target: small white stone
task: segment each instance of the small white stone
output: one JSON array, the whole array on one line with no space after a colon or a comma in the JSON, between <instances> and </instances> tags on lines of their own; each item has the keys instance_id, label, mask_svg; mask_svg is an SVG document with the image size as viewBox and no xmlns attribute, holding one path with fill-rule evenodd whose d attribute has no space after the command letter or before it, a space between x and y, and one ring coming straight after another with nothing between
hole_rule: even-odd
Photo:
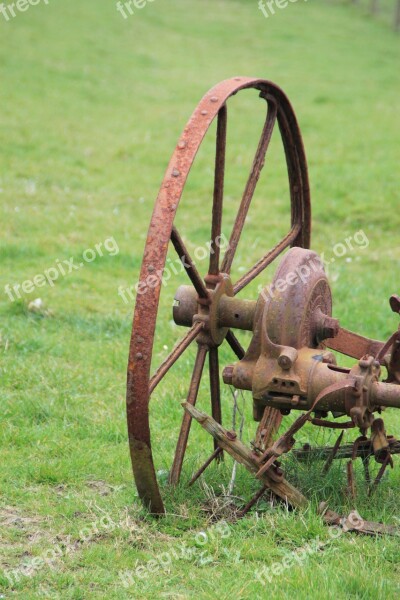
<instances>
[{"instance_id":1,"label":"small white stone","mask_svg":"<svg viewBox=\"0 0 400 600\"><path fill-rule=\"evenodd\" d=\"M34 312L39 311L44 307L44 304L41 298L36 298L36 299L30 302L27 309Z\"/></svg>"}]
</instances>

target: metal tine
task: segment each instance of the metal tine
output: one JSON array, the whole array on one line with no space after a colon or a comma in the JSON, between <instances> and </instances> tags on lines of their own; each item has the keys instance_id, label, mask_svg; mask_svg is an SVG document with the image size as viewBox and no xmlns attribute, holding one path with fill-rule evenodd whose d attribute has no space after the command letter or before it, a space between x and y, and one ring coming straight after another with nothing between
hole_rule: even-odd
<instances>
[{"instance_id":1,"label":"metal tine","mask_svg":"<svg viewBox=\"0 0 400 600\"><path fill-rule=\"evenodd\" d=\"M188 485L189 487L193 485L197 480L204 472L213 461L223 452L222 448L218 447L215 450L200 468L192 477Z\"/></svg>"},{"instance_id":2,"label":"metal tine","mask_svg":"<svg viewBox=\"0 0 400 600\"><path fill-rule=\"evenodd\" d=\"M326 461L322 470L322 474L325 475L328 473L332 465L334 459L338 451L344 436L344 430L343 430L338 437L332 450L332 452Z\"/></svg>"}]
</instances>

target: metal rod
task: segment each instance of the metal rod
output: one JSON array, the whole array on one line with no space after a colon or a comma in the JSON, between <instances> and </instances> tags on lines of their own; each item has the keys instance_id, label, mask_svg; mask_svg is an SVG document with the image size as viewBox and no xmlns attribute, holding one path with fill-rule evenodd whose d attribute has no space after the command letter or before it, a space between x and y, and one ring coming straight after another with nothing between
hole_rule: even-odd
<instances>
[{"instance_id":1,"label":"metal rod","mask_svg":"<svg viewBox=\"0 0 400 600\"><path fill-rule=\"evenodd\" d=\"M258 501L264 494L268 489L268 485L263 485L263 486L253 497L238 514L238 517L241 518L245 516Z\"/></svg>"},{"instance_id":2,"label":"metal rod","mask_svg":"<svg viewBox=\"0 0 400 600\"><path fill-rule=\"evenodd\" d=\"M176 485L179 481L189 436L192 418L186 411L182 420L181 428L176 448L174 460L170 474L169 481L172 485ZM193 406L195 405L197 398L206 357L209 348L203 344L199 345L187 398L187 403Z\"/></svg>"},{"instance_id":3,"label":"metal rod","mask_svg":"<svg viewBox=\"0 0 400 600\"><path fill-rule=\"evenodd\" d=\"M221 399L220 398L220 384L219 365L218 348L211 347L209 351L209 366L210 386L212 417L220 424L222 424ZM218 449L218 443L214 438L214 450Z\"/></svg>"},{"instance_id":4,"label":"metal rod","mask_svg":"<svg viewBox=\"0 0 400 600\"><path fill-rule=\"evenodd\" d=\"M322 472L325 476L328 473L332 465L333 461L336 456L344 436L344 431L342 431L338 437L334 446L332 449L332 451L323 467Z\"/></svg>"},{"instance_id":5,"label":"metal rod","mask_svg":"<svg viewBox=\"0 0 400 600\"><path fill-rule=\"evenodd\" d=\"M317 447L313 448L305 448L298 450L294 450L293 453L297 460L301 461L313 459L314 460L326 460L332 451L332 447ZM371 441L370 440L360 443L359 442L357 449L356 456L361 458L373 456L374 455ZM353 444L347 444L340 447L334 459L341 459L352 458L353 454ZM389 450L392 455L400 454L400 442L394 438L389 438Z\"/></svg>"},{"instance_id":6,"label":"metal rod","mask_svg":"<svg viewBox=\"0 0 400 600\"><path fill-rule=\"evenodd\" d=\"M353 460L349 460L347 464L347 492L349 496L353 499L355 499L356 495L353 464Z\"/></svg>"},{"instance_id":7,"label":"metal rod","mask_svg":"<svg viewBox=\"0 0 400 600\"><path fill-rule=\"evenodd\" d=\"M189 483L189 487L192 486L208 467L223 451L219 446L214 450L212 454L202 466L192 477Z\"/></svg>"},{"instance_id":8,"label":"metal rod","mask_svg":"<svg viewBox=\"0 0 400 600\"><path fill-rule=\"evenodd\" d=\"M273 261L297 238L301 230L301 225L297 222L285 237L261 259L244 275L234 284L234 293L235 295L245 287Z\"/></svg>"},{"instance_id":9,"label":"metal rod","mask_svg":"<svg viewBox=\"0 0 400 600\"><path fill-rule=\"evenodd\" d=\"M251 172L248 179L233 229L230 237L228 250L226 252L221 268L221 272L230 273L231 268L236 251L243 228L259 177L265 161L265 155L271 139L277 115L277 106L275 102L270 102L268 106L268 110L266 119L253 163Z\"/></svg>"},{"instance_id":10,"label":"metal rod","mask_svg":"<svg viewBox=\"0 0 400 600\"><path fill-rule=\"evenodd\" d=\"M382 464L380 469L376 477L369 490L369 491L368 495L371 496L381 481L382 478L389 464L392 466L392 462L393 462L390 454L388 454L385 460Z\"/></svg>"},{"instance_id":11,"label":"metal rod","mask_svg":"<svg viewBox=\"0 0 400 600\"><path fill-rule=\"evenodd\" d=\"M149 385L149 393L151 394L168 371L193 341L204 327L204 322L196 322L193 326L159 367L151 379Z\"/></svg>"},{"instance_id":12,"label":"metal rod","mask_svg":"<svg viewBox=\"0 0 400 600\"><path fill-rule=\"evenodd\" d=\"M213 200L212 219L210 256L209 271L209 275L217 275L219 271L220 245L218 239L221 234L224 184L225 166L226 142L227 120L227 108L224 104L219 111L218 116L216 140L216 148L215 167Z\"/></svg>"},{"instance_id":13,"label":"metal rod","mask_svg":"<svg viewBox=\"0 0 400 600\"><path fill-rule=\"evenodd\" d=\"M233 351L239 359L243 358L245 354L245 352L243 348L238 340L231 330L229 330L227 334L225 339L232 349Z\"/></svg>"},{"instance_id":14,"label":"metal rod","mask_svg":"<svg viewBox=\"0 0 400 600\"><path fill-rule=\"evenodd\" d=\"M176 251L189 277L200 298L208 299L208 292L203 280L199 274L181 237L175 226L173 226L171 233L171 240Z\"/></svg>"}]
</instances>

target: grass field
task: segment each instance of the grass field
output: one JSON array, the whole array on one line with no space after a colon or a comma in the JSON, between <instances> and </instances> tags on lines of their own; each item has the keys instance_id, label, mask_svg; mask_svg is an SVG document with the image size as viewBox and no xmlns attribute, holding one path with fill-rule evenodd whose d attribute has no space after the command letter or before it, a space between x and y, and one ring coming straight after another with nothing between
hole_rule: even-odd
<instances>
[{"instance_id":1,"label":"grass field","mask_svg":"<svg viewBox=\"0 0 400 600\"><path fill-rule=\"evenodd\" d=\"M272 79L286 91L298 115L308 156L313 200L313 249L332 257L333 247L362 229L369 243L335 261L329 271L335 300L334 313L346 327L383 340L399 325L388 304L389 295L398 291L400 210L399 174L400 40L387 25L348 5L300 1L266 19L258 9L256 0L155 0L125 20L109 0L88 0L78 3L49 0L0 23L1 270L0 345L1 352L0 597L77 599L236 598L395 599L400 594L399 547L397 538L369 539L348 534L334 540L315 512L322 499L341 513L355 507L363 517L395 524L399 516L399 462L373 498L367 499L360 472L356 506L345 497L344 464L337 464L326 481L320 477L321 463L300 466L288 461L290 476L313 501L308 511L293 513L264 501L246 520L212 525L208 508L228 485L232 468L230 461L211 467L204 484L185 489L194 468L212 447L195 423L181 486L172 491L165 483L194 356L191 349L152 400L153 443L168 512L166 519L153 521L140 506L132 480L125 421L125 377L133 304L125 304L117 291L137 282L148 223L164 170L180 133L200 97L216 82L238 74ZM233 276L240 275L287 230L289 206L282 148L276 136L254 199ZM255 94L246 93L231 100L224 233L228 236L255 149L263 117ZM178 224L190 249L205 244L209 236L213 155L212 134L202 148L178 213ZM179 275L170 281L163 294L155 350L155 364L164 359L182 333L171 321L171 302L177 286L185 280ZM84 256L94 258L50 285L28 286L11 300L5 286L23 283L73 258L78 266ZM247 500L258 485L239 469L234 494ZM250 397L246 396L245 439L254 436ZM389 433L400 435L400 416L388 411L386 420ZM232 393L224 391L224 422L232 420ZM270 282L274 268L245 293L254 299L258 284ZM262 586L255 573L276 564ZM208 411L206 383L202 384L199 405ZM307 553L300 551L318 538L323 546ZM298 558L286 569L281 561L295 552ZM309 429L299 436L300 443L316 437ZM230 351L224 347L220 364L232 361ZM230 520L219 500L218 516ZM32 309L31 301L40 298L39 309Z\"/></svg>"}]
</instances>

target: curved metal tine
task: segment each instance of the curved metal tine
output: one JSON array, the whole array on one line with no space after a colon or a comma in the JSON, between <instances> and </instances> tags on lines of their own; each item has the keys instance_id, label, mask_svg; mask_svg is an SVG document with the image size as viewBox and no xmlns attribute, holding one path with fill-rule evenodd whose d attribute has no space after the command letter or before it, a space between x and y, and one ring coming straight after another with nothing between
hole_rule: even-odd
<instances>
[{"instance_id":1,"label":"curved metal tine","mask_svg":"<svg viewBox=\"0 0 400 600\"><path fill-rule=\"evenodd\" d=\"M278 112L277 104L270 99L268 106L267 116L253 163L251 172L247 181L239 209L229 242L229 245L224 258L221 268L221 272L230 273L232 264L245 221L258 180L265 161L265 155L271 139Z\"/></svg>"},{"instance_id":2,"label":"curved metal tine","mask_svg":"<svg viewBox=\"0 0 400 600\"><path fill-rule=\"evenodd\" d=\"M183 461L187 446L190 430L192 418L186 411L183 417L175 454L174 460L169 477L169 481L172 485L176 485L179 481L182 469ZM187 403L188 403L194 406L196 402L206 357L208 350L207 346L200 344L198 349L187 398Z\"/></svg>"},{"instance_id":3,"label":"curved metal tine","mask_svg":"<svg viewBox=\"0 0 400 600\"><path fill-rule=\"evenodd\" d=\"M217 423L222 424L221 398L220 393L220 384L219 363L218 348L211 347L209 351L209 366L210 386L212 417ZM217 450L218 444L214 438L214 450Z\"/></svg>"},{"instance_id":4,"label":"curved metal tine","mask_svg":"<svg viewBox=\"0 0 400 600\"><path fill-rule=\"evenodd\" d=\"M285 237L263 257L244 275L234 284L234 293L235 295L245 287L271 263L288 247L292 244L297 237L301 229L301 224L295 224Z\"/></svg>"},{"instance_id":5,"label":"curved metal tine","mask_svg":"<svg viewBox=\"0 0 400 600\"><path fill-rule=\"evenodd\" d=\"M234 334L231 330L229 330L225 338L228 343L233 351L239 359L242 359L245 355L245 351L238 340Z\"/></svg>"},{"instance_id":6,"label":"curved metal tine","mask_svg":"<svg viewBox=\"0 0 400 600\"><path fill-rule=\"evenodd\" d=\"M204 323L197 321L172 351L159 367L149 382L149 394L151 394L162 379L173 365L179 358L197 336L204 327Z\"/></svg>"},{"instance_id":7,"label":"curved metal tine","mask_svg":"<svg viewBox=\"0 0 400 600\"><path fill-rule=\"evenodd\" d=\"M223 200L225 167L226 145L227 119L227 106L223 105L218 113L216 140L216 148L213 201L212 216L211 239L210 253L209 272L210 275L219 275L220 242L219 238L221 234Z\"/></svg>"},{"instance_id":8,"label":"curved metal tine","mask_svg":"<svg viewBox=\"0 0 400 600\"><path fill-rule=\"evenodd\" d=\"M171 240L174 247L188 275L200 298L208 299L208 293L203 280L199 274L181 237L175 226L173 226L171 233Z\"/></svg>"},{"instance_id":9,"label":"curved metal tine","mask_svg":"<svg viewBox=\"0 0 400 600\"><path fill-rule=\"evenodd\" d=\"M301 223L301 227L298 238L293 245L309 248L310 244L311 228L311 203L307 164L301 136L298 130L294 133L285 113L281 112L278 117L278 122L287 163L290 190L291 204L291 212L292 224L297 223Z\"/></svg>"}]
</instances>

